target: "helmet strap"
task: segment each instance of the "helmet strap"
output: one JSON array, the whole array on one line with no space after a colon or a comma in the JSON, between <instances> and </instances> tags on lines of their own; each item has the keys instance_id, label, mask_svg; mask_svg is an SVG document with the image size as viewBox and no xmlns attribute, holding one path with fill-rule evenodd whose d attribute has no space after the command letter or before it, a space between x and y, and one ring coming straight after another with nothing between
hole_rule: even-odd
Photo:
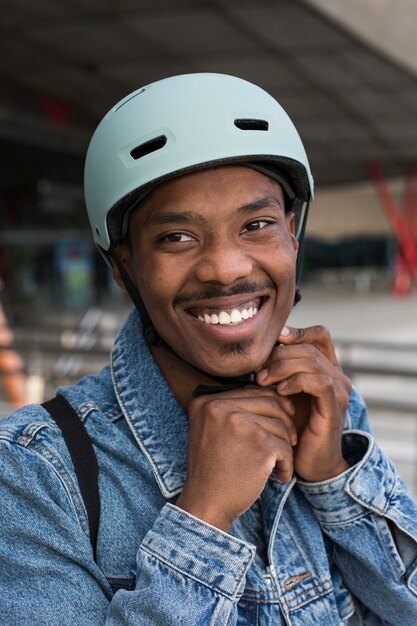
<instances>
[{"instance_id":1,"label":"helmet strap","mask_svg":"<svg viewBox=\"0 0 417 626\"><path fill-rule=\"evenodd\" d=\"M105 254L107 254L116 265L124 285L141 318L143 329L144 338L148 347L161 345L162 341L155 329L138 290L113 246L111 245Z\"/></svg>"},{"instance_id":2,"label":"helmet strap","mask_svg":"<svg viewBox=\"0 0 417 626\"><path fill-rule=\"evenodd\" d=\"M309 209L309 202L307 202L304 211L302 218L302 221L297 239L299 245L296 263L296 287L294 300L293 307L301 300L301 291L298 285L300 278L301 264L302 262L304 246L303 245L305 232Z\"/></svg>"}]
</instances>

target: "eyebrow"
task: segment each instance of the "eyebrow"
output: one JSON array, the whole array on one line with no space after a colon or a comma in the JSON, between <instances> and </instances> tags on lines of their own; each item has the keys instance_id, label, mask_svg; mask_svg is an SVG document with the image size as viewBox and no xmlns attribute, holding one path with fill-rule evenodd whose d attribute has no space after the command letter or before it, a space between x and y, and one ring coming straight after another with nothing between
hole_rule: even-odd
<instances>
[{"instance_id":1,"label":"eyebrow","mask_svg":"<svg viewBox=\"0 0 417 626\"><path fill-rule=\"evenodd\" d=\"M196 220L200 222L206 222L205 218L196 212L192 211L171 211L164 213L159 213L151 215L145 222L145 226L157 226L175 223L180 223L189 222L193 220Z\"/></svg>"},{"instance_id":2,"label":"eyebrow","mask_svg":"<svg viewBox=\"0 0 417 626\"><path fill-rule=\"evenodd\" d=\"M172 211L161 213L152 214L145 222L145 226L159 226L169 224L181 223L193 221L197 221L203 224L207 223L207 219L196 211L188 210L183 211ZM280 201L276 198L272 196L268 196L241 206L236 211L237 215L245 215L250 214L271 206L272 205L282 208Z\"/></svg>"},{"instance_id":3,"label":"eyebrow","mask_svg":"<svg viewBox=\"0 0 417 626\"><path fill-rule=\"evenodd\" d=\"M270 205L275 205L279 207L279 208L283 208L280 202L276 197L270 196L265 197L253 202L251 202L241 206L237 211L238 214L247 214L253 213L257 211L272 206Z\"/></svg>"}]
</instances>

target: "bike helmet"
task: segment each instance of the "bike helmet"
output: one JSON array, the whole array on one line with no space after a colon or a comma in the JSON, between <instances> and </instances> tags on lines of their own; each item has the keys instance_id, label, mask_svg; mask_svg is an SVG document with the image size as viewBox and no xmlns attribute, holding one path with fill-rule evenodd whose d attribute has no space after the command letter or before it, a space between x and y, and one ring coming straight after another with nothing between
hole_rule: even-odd
<instances>
[{"instance_id":1,"label":"bike helmet","mask_svg":"<svg viewBox=\"0 0 417 626\"><path fill-rule=\"evenodd\" d=\"M297 130L283 108L263 89L239 78L220 74L198 73L177 76L161 80L141 88L124 98L109 111L97 128L92 138L87 152L85 168L85 196L88 213L96 244L104 251L125 237L127 233L129 215L147 193L160 183L193 170L234 162L251 166L277 179L281 184L298 218L298 235L303 231L303 207L313 198L313 181L305 151Z\"/></svg>"}]
</instances>

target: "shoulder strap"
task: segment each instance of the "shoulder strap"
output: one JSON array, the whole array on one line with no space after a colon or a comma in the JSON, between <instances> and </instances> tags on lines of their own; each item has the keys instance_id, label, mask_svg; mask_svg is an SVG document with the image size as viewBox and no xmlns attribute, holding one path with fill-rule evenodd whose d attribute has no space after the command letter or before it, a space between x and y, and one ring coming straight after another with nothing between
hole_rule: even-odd
<instances>
[{"instance_id":1,"label":"shoulder strap","mask_svg":"<svg viewBox=\"0 0 417 626\"><path fill-rule=\"evenodd\" d=\"M100 503L98 481L98 462L90 438L82 421L74 409L63 396L57 395L56 397L42 404L54 419L61 431L72 460L83 500L87 511L89 523L90 539L93 548L94 560L96 560L96 550L100 510Z\"/></svg>"}]
</instances>

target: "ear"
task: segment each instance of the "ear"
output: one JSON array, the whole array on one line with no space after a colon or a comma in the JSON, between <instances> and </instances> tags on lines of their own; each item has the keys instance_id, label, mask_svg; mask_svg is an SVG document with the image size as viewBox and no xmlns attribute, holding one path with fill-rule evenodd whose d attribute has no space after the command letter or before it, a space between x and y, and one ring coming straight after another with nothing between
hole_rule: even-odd
<instances>
[{"instance_id":1,"label":"ear","mask_svg":"<svg viewBox=\"0 0 417 626\"><path fill-rule=\"evenodd\" d=\"M130 277L132 276L131 270L132 266L131 250L127 243L118 243L114 248L115 251ZM118 285L122 290L126 290L124 282L121 276L120 271L115 262L110 258L111 266L114 279Z\"/></svg>"},{"instance_id":2,"label":"ear","mask_svg":"<svg viewBox=\"0 0 417 626\"><path fill-rule=\"evenodd\" d=\"M299 244L295 235L296 229L296 224L295 215L292 211L287 211L285 214L286 221L288 230L291 236L292 244L295 252L297 252L299 247Z\"/></svg>"}]
</instances>

